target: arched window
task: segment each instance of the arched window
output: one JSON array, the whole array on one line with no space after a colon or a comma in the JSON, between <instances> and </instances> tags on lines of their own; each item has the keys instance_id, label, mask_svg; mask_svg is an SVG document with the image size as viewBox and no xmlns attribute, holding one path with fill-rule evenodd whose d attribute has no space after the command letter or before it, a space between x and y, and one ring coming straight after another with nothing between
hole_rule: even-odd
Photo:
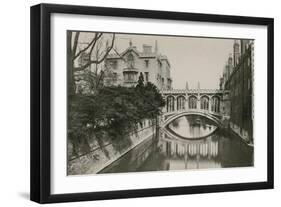
<instances>
[{"instance_id":1,"label":"arched window","mask_svg":"<svg viewBox=\"0 0 281 207\"><path fill-rule=\"evenodd\" d=\"M219 113L220 111L220 99L216 96L215 95L212 99L212 109L210 109L214 112Z\"/></svg>"},{"instance_id":2,"label":"arched window","mask_svg":"<svg viewBox=\"0 0 281 207\"><path fill-rule=\"evenodd\" d=\"M209 98L205 96L203 96L202 98L201 96L200 104L201 102L200 106L201 104L201 109L206 110L210 109L209 108Z\"/></svg>"},{"instance_id":3,"label":"arched window","mask_svg":"<svg viewBox=\"0 0 281 207\"><path fill-rule=\"evenodd\" d=\"M185 98L183 96L179 96L177 99L177 110L184 110L185 108Z\"/></svg>"},{"instance_id":4,"label":"arched window","mask_svg":"<svg viewBox=\"0 0 281 207\"><path fill-rule=\"evenodd\" d=\"M174 97L172 96L168 96L167 99L167 103L166 108L167 106L167 112L175 111L174 110Z\"/></svg>"},{"instance_id":5,"label":"arched window","mask_svg":"<svg viewBox=\"0 0 281 207\"><path fill-rule=\"evenodd\" d=\"M134 66L134 57L132 53L130 53L129 55L128 53L127 59L127 63L129 68L133 68Z\"/></svg>"},{"instance_id":6,"label":"arched window","mask_svg":"<svg viewBox=\"0 0 281 207\"><path fill-rule=\"evenodd\" d=\"M189 108L192 109L196 109L197 107L197 98L193 96L189 97Z\"/></svg>"}]
</instances>

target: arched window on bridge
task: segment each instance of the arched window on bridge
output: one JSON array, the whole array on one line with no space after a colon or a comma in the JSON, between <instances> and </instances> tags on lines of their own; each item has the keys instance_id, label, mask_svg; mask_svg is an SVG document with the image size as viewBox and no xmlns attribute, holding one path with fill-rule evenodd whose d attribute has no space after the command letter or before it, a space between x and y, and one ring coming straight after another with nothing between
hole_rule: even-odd
<instances>
[{"instance_id":1,"label":"arched window on bridge","mask_svg":"<svg viewBox=\"0 0 281 207\"><path fill-rule=\"evenodd\" d=\"M212 109L210 109L214 112L219 113L220 111L220 100L217 96L213 96L215 97L212 97Z\"/></svg>"},{"instance_id":2,"label":"arched window on bridge","mask_svg":"<svg viewBox=\"0 0 281 207\"><path fill-rule=\"evenodd\" d=\"M204 96L202 97L201 97L200 101L201 109L206 110L210 109L209 108L209 98L205 96Z\"/></svg>"},{"instance_id":3,"label":"arched window on bridge","mask_svg":"<svg viewBox=\"0 0 281 207\"><path fill-rule=\"evenodd\" d=\"M190 98L189 96L189 109L196 109L197 107L197 98L195 96L191 96Z\"/></svg>"},{"instance_id":4,"label":"arched window on bridge","mask_svg":"<svg viewBox=\"0 0 281 207\"><path fill-rule=\"evenodd\" d=\"M172 96L168 96L167 99L166 103L167 111L168 112L174 111L174 106L175 108L174 103L174 97Z\"/></svg>"},{"instance_id":5,"label":"arched window on bridge","mask_svg":"<svg viewBox=\"0 0 281 207\"><path fill-rule=\"evenodd\" d=\"M184 110L185 108L185 97L181 96L180 95L177 99L177 110Z\"/></svg>"}]
</instances>

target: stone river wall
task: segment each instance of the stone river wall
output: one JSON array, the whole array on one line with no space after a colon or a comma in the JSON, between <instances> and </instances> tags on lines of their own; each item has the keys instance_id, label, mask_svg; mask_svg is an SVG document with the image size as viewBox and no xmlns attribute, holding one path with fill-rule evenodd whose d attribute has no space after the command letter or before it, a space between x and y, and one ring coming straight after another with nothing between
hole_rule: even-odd
<instances>
[{"instance_id":1,"label":"stone river wall","mask_svg":"<svg viewBox=\"0 0 281 207\"><path fill-rule=\"evenodd\" d=\"M128 133L128 140L126 141L130 144L122 146L117 149L113 142L103 143L103 146L99 146L98 144L92 146L92 150L88 153L72 159L68 160L67 167L67 175L74 175L93 174L97 173L118 159L123 155L153 135L156 131L156 125L149 121L145 120L142 125L137 127L137 129L133 132Z\"/></svg>"}]
</instances>

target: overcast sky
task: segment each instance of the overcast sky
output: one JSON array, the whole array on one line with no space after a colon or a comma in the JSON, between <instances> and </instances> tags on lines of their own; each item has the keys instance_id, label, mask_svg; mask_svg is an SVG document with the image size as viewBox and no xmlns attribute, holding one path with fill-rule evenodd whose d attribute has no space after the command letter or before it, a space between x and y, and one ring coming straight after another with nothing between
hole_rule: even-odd
<instances>
[{"instance_id":1,"label":"overcast sky","mask_svg":"<svg viewBox=\"0 0 281 207\"><path fill-rule=\"evenodd\" d=\"M142 45L147 44L152 46L153 52L155 48L155 42L157 39L158 47L158 52L167 56L171 65L171 74L173 81L173 89L184 89L186 85L186 81L188 81L189 88L197 88L198 82L200 82L200 88L205 89L215 89L219 88L219 79L222 74L225 65L230 53L233 53L233 47L234 39L205 38L187 37L165 36L145 35L116 34L115 47L119 52L123 52L129 45L130 39L135 47L136 46L139 51L142 51ZM80 33L80 42L89 42L93 37L93 33ZM113 36L109 34L104 37L111 37Z\"/></svg>"},{"instance_id":2,"label":"overcast sky","mask_svg":"<svg viewBox=\"0 0 281 207\"><path fill-rule=\"evenodd\" d=\"M130 35L118 34L116 37L116 46L119 52L121 52L129 46L129 40L131 39L134 46L136 46L138 50L142 51L142 45L147 44L151 45L154 52L155 40L158 42L158 52L168 57L171 65L171 74L173 81L173 88L178 89L185 88L186 82L187 80L190 88L197 88L198 80L200 83L200 88L206 88L215 89L219 87L219 79L222 74L223 68L231 52L232 54L234 40L230 39L199 38L189 37L158 36L150 35Z\"/></svg>"}]
</instances>

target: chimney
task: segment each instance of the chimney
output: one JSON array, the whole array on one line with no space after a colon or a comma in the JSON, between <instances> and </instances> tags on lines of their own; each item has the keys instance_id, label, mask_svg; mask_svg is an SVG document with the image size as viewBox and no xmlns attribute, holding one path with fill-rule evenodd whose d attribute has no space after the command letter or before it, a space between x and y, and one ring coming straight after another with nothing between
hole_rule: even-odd
<instances>
[{"instance_id":1,"label":"chimney","mask_svg":"<svg viewBox=\"0 0 281 207\"><path fill-rule=\"evenodd\" d=\"M143 53L152 53L152 46L144 44L143 45Z\"/></svg>"}]
</instances>

